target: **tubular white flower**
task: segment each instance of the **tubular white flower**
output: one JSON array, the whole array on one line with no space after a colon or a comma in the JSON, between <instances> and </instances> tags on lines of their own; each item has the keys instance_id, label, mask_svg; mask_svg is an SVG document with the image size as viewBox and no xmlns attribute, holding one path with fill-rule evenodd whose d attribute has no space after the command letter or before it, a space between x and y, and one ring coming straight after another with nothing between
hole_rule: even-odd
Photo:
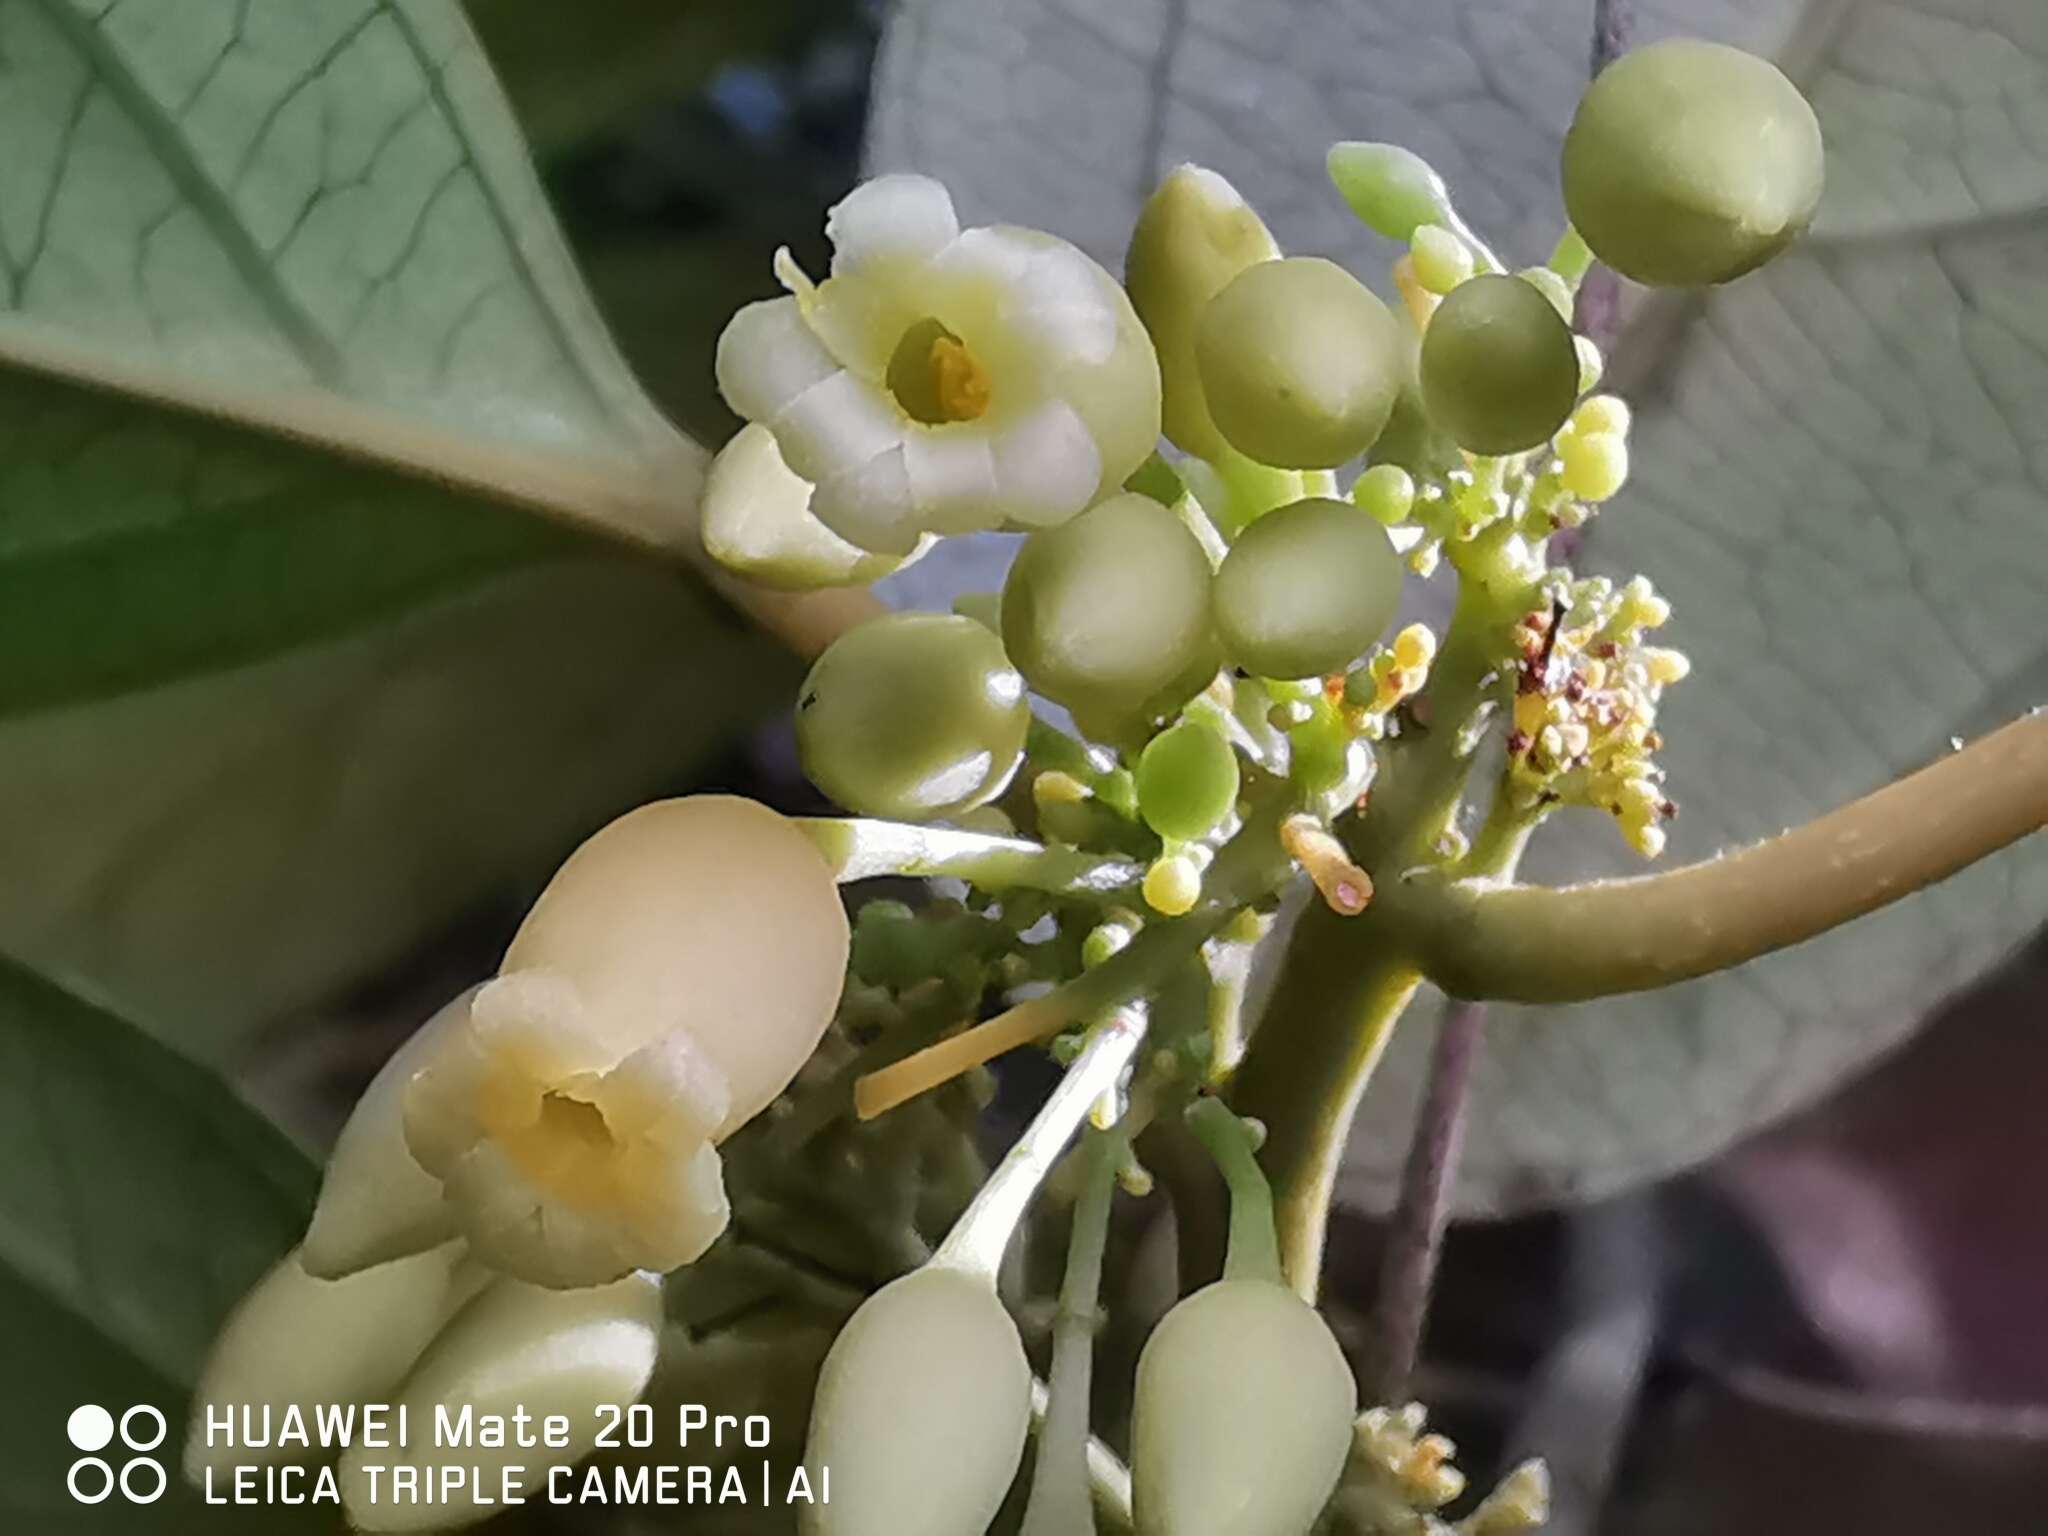
<instances>
[{"instance_id":1,"label":"tubular white flower","mask_svg":"<svg viewBox=\"0 0 2048 1536\"><path fill-rule=\"evenodd\" d=\"M603 1426L598 1407L630 1404L643 1392L657 1359L662 1315L660 1283L652 1275L636 1274L602 1287L560 1292L500 1278L458 1314L421 1357L397 1396L414 1428L407 1447L386 1449L352 1446L341 1457L338 1480L350 1525L361 1531L436 1530L472 1524L500 1511L499 1497L508 1468L517 1468L512 1487L516 1494L532 1494L542 1486L551 1466L571 1464L590 1453ZM441 1446L431 1431L437 1407L474 1418L527 1412L536 1424L553 1413L567 1417L569 1445L558 1448L523 1447L508 1435L504 1445ZM453 1501L394 1501L392 1469L406 1466L430 1472L444 1466L468 1469ZM492 1502L475 1502L479 1488Z\"/></svg>"},{"instance_id":2,"label":"tubular white flower","mask_svg":"<svg viewBox=\"0 0 2048 1536\"><path fill-rule=\"evenodd\" d=\"M809 838L787 819L747 799L706 795L647 805L600 830L563 865L515 935L497 979L436 1015L372 1083L339 1140L307 1243L308 1268L332 1277L460 1233L481 1261L531 1283L568 1289L606 1283L638 1269L668 1271L698 1257L728 1220L716 1143L769 1104L812 1052L837 1006L849 936L833 873Z\"/></svg>"},{"instance_id":3,"label":"tubular white flower","mask_svg":"<svg viewBox=\"0 0 2048 1536\"><path fill-rule=\"evenodd\" d=\"M907 555L923 534L1060 523L1119 487L1153 449L1160 426L1160 380L1152 345L1120 286L1083 252L1056 237L1005 225L961 231L945 188L924 176L888 175L861 185L831 211L826 227L834 247L830 277L814 286L782 252L776 266L791 295L742 308L721 336L716 367L721 391L737 413L770 429L790 469L816 486L810 509L835 533L867 550Z\"/></svg>"},{"instance_id":4,"label":"tubular white flower","mask_svg":"<svg viewBox=\"0 0 2048 1536\"><path fill-rule=\"evenodd\" d=\"M401 1381L448 1318L481 1287L489 1272L466 1260L462 1243L450 1242L423 1253L389 1261L340 1280L317 1280L301 1267L298 1249L288 1254L242 1298L224 1324L199 1375L184 1456L185 1476L198 1483L207 1471L266 1464L316 1453L310 1448L278 1444L275 1433L292 1407L310 1423L315 1409L380 1400ZM208 1445L207 1409L233 1414L236 1442ZM257 1448L241 1444L245 1408L261 1432L267 1410L271 1444Z\"/></svg>"}]
</instances>

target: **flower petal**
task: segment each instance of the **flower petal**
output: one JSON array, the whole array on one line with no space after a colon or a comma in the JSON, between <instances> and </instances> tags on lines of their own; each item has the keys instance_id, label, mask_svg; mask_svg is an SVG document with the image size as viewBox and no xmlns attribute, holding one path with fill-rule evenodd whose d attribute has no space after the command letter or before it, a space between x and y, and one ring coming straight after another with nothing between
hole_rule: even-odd
<instances>
[{"instance_id":1,"label":"flower petal","mask_svg":"<svg viewBox=\"0 0 2048 1536\"><path fill-rule=\"evenodd\" d=\"M723 567L756 583L782 590L807 590L872 582L918 558L932 541L928 539L902 559L872 552L843 539L812 512L813 486L786 466L770 430L750 422L726 444L710 465L702 502L702 538L706 549ZM903 506L908 515L907 480Z\"/></svg>"},{"instance_id":2,"label":"flower petal","mask_svg":"<svg viewBox=\"0 0 2048 1536\"><path fill-rule=\"evenodd\" d=\"M844 471L864 464L904 442L905 419L881 390L842 370L816 383L788 403L769 422L786 463L795 473L820 486Z\"/></svg>"},{"instance_id":3,"label":"flower petal","mask_svg":"<svg viewBox=\"0 0 2048 1536\"><path fill-rule=\"evenodd\" d=\"M1004 322L1038 338L1043 351L1056 353L1061 364L1098 363L1107 358L1118 342L1117 315L1109 289L1114 284L1107 274L1079 249L1046 235L1012 288L1000 313Z\"/></svg>"},{"instance_id":4,"label":"flower petal","mask_svg":"<svg viewBox=\"0 0 2048 1536\"><path fill-rule=\"evenodd\" d=\"M736 413L750 420L770 420L810 389L832 376L839 368L831 353L807 325L796 297L785 297L748 304L736 313L721 334L716 351L715 376L721 394Z\"/></svg>"},{"instance_id":5,"label":"flower petal","mask_svg":"<svg viewBox=\"0 0 2048 1536\"><path fill-rule=\"evenodd\" d=\"M862 464L858 465L815 487L810 509L828 529L861 548L893 555L919 551L924 537L913 500L906 462L906 447L900 444Z\"/></svg>"},{"instance_id":6,"label":"flower petal","mask_svg":"<svg viewBox=\"0 0 2048 1536\"><path fill-rule=\"evenodd\" d=\"M1063 399L1049 399L999 434L993 447L998 507L1010 521L1033 527L1051 526L1066 521L1093 502L1102 470L1101 455L1085 421Z\"/></svg>"},{"instance_id":7,"label":"flower petal","mask_svg":"<svg viewBox=\"0 0 2048 1536\"><path fill-rule=\"evenodd\" d=\"M905 459L911 493L920 525L939 534L957 534L995 527L1002 517L997 505L997 477L989 432L973 424L962 424L911 433L905 444Z\"/></svg>"},{"instance_id":8,"label":"flower petal","mask_svg":"<svg viewBox=\"0 0 2048 1536\"><path fill-rule=\"evenodd\" d=\"M836 275L882 262L927 260L948 246L961 232L950 195L941 183L922 175L898 173L879 176L857 186L827 213L826 233L834 248L832 271Z\"/></svg>"}]
</instances>

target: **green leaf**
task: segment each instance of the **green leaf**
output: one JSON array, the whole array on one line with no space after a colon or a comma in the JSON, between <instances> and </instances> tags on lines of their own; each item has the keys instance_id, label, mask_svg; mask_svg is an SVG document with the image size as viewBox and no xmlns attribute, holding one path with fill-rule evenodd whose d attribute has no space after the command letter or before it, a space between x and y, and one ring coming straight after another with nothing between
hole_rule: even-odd
<instances>
[{"instance_id":1,"label":"green leaf","mask_svg":"<svg viewBox=\"0 0 2048 1536\"><path fill-rule=\"evenodd\" d=\"M0 946L146 1005L134 1011L205 1050L227 1050L252 1025L365 973L494 891L524 892L591 825L683 775L781 689L779 657L682 568L705 456L652 408L603 329L544 203L515 123L451 0L0 0L0 643L0 865L35 872L0 891Z\"/></svg>"},{"instance_id":2,"label":"green leaf","mask_svg":"<svg viewBox=\"0 0 2048 1536\"><path fill-rule=\"evenodd\" d=\"M1650 575L1677 610L1668 635L1696 664L1663 710L1671 791L1683 807L1667 860L1698 858L1826 811L2048 697L2048 411L2048 29L2036 0L1812 0L1640 5L1638 42L1684 30L1779 54L1812 94L1828 140L1829 189L1815 234L1770 268L1710 295L1641 303L1611 373L1637 405L1634 480L1589 532L1590 566ZM1320 179L1327 144L1345 137L1403 142L1438 166L1467 218L1514 261L1539 260L1558 235L1557 148L1585 78L1591 11L1575 6L1172 7L1086 12L1054 3L1005 5L1003 28L977 28L942 0L908 0L892 20L878 78L871 160L946 177L966 219L1005 218L1058 230L1115 262L1143 192L1166 168L1191 157L1229 175L1291 249L1334 253L1378 283L1394 250L1360 228ZM1927 894L1791 952L1670 992L1559 1012L1493 1008L1468 1126L1459 1202L1473 1214L1596 1195L1699 1160L1861 1070L1907 1035L1946 994L1992 965L2048 914L2048 850L2038 838ZM1356 1204L1384 1205L1398 1178L1436 1024L1425 1004L1395 1038L1368 1094L1340 1194ZM1566 817L1540 835L1530 873L1545 878L1642 868L1601 820ZM1007 68L996 48L1023 48L1034 68Z\"/></svg>"},{"instance_id":3,"label":"green leaf","mask_svg":"<svg viewBox=\"0 0 2048 1536\"><path fill-rule=\"evenodd\" d=\"M242 1292L294 1241L310 1209L317 1176L307 1158L217 1081L125 1020L0 957L0 1313L7 1321L6 1371L0 1373L0 1524L11 1530L165 1532L233 1525L182 1488L177 1470L189 1392L214 1331ZM166 1470L172 1491L145 1511L115 1495L103 1505L81 1506L66 1492L66 1472L79 1454L66 1436L66 1419L73 1406L104 1406L118 1419L131 1404L150 1404L164 1414L170 1432L153 1456ZM103 1454L118 1470L126 1459L118 1440Z\"/></svg>"}]
</instances>

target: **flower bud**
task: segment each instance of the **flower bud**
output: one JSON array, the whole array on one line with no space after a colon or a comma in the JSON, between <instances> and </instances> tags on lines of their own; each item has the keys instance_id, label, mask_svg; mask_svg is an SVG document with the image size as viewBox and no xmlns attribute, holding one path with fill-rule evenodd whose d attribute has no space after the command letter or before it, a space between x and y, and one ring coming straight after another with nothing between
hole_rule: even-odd
<instances>
[{"instance_id":1,"label":"flower bud","mask_svg":"<svg viewBox=\"0 0 2048 1536\"><path fill-rule=\"evenodd\" d=\"M397 1398L413 1429L405 1447L350 1446L341 1459L338 1477L349 1522L363 1531L427 1530L470 1524L499 1512L503 1496L529 1494L544 1484L550 1466L570 1464L588 1454L602 1428L598 1406L631 1404L643 1391L656 1363L662 1318L661 1283L650 1275L636 1274L611 1284L580 1290L549 1290L502 1277L458 1315L420 1358ZM472 1420L524 1411L537 1424L550 1415L563 1415L570 1425L566 1448L524 1447L508 1436L503 1446L440 1444L434 1430L437 1407ZM393 1468L416 1468L434 1486L434 1502L393 1499ZM507 1488L506 1468L520 1469Z\"/></svg>"},{"instance_id":2,"label":"flower bud","mask_svg":"<svg viewBox=\"0 0 2048 1536\"><path fill-rule=\"evenodd\" d=\"M1134 1414L1132 1471L1136 1522L1141 1536L1306 1536L1339 1480L1351 1443L1357 1390L1339 1346L1322 1317L1285 1287L1267 1280L1227 1279L1208 1286L1176 1305L1156 1327L1139 1358Z\"/></svg>"},{"instance_id":3,"label":"flower bud","mask_svg":"<svg viewBox=\"0 0 2048 1536\"><path fill-rule=\"evenodd\" d=\"M811 1536L955 1536L988 1528L1021 1464L1030 1415L1031 1373L1014 1324L986 1281L957 1269L927 1266L882 1288L853 1314L825 1361L814 1401L806 1457L812 1488L822 1487L823 1469L830 1468L831 1502L808 1508L804 1527Z\"/></svg>"},{"instance_id":4,"label":"flower bud","mask_svg":"<svg viewBox=\"0 0 2048 1536\"><path fill-rule=\"evenodd\" d=\"M1339 142L1328 151L1326 165L1330 179L1357 217L1380 235L1404 244L1411 241L1419 225L1435 223L1455 228L1456 219L1444 181L1429 164L1410 151L1397 145L1369 142Z\"/></svg>"},{"instance_id":5,"label":"flower bud","mask_svg":"<svg viewBox=\"0 0 2048 1536\"><path fill-rule=\"evenodd\" d=\"M1204 168L1185 164L1168 175L1147 201L1135 226L1126 259L1126 287L1158 353L1163 386L1163 427L1166 438L1185 451L1213 461L1224 457L1225 446L1206 405L1195 359L1196 325L1210 300L1247 267L1279 257L1280 251L1267 228L1226 179Z\"/></svg>"},{"instance_id":6,"label":"flower bud","mask_svg":"<svg viewBox=\"0 0 2048 1536\"><path fill-rule=\"evenodd\" d=\"M462 1244L453 1242L371 1267L339 1280L319 1280L305 1273L296 1248L259 1280L229 1314L200 1372L184 1456L186 1476L197 1483L209 1471L292 1459L307 1449L276 1440L287 1409L295 1409L310 1422L316 1409L383 1399L401 1381L438 1330L486 1277L482 1267L466 1262ZM208 1435L208 1413L233 1416L233 1437ZM268 1438L268 1446L246 1446L244 1440Z\"/></svg>"},{"instance_id":7,"label":"flower bud","mask_svg":"<svg viewBox=\"0 0 2048 1536\"><path fill-rule=\"evenodd\" d=\"M476 989L472 987L433 1015L399 1048L370 1082L339 1134L330 1156L312 1219L300 1252L300 1262L308 1275L331 1281L400 1256L419 1254L456 1236L457 1222L442 1197L441 1183L419 1166L404 1144L403 1101L405 1087L451 1036L465 1026Z\"/></svg>"}]
</instances>

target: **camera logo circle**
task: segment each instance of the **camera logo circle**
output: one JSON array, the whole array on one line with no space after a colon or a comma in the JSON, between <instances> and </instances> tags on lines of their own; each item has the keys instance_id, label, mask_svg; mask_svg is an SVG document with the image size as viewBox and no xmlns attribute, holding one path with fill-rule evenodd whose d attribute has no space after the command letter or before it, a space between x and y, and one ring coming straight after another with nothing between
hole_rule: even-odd
<instances>
[{"instance_id":1,"label":"camera logo circle","mask_svg":"<svg viewBox=\"0 0 2048 1536\"><path fill-rule=\"evenodd\" d=\"M131 1452L143 1453L155 1450L167 1437L167 1423L162 1411L146 1403L129 1407L117 1422L107 1408L88 1403L73 1410L66 1422L66 1435L77 1450L87 1453L72 1463L67 1476L67 1488L76 1501L90 1505L106 1501L117 1487L128 1502L147 1505L164 1496L168 1477L161 1463L141 1453L124 1462L117 1472L111 1463L96 1453L110 1446L117 1433L123 1446Z\"/></svg>"}]
</instances>

